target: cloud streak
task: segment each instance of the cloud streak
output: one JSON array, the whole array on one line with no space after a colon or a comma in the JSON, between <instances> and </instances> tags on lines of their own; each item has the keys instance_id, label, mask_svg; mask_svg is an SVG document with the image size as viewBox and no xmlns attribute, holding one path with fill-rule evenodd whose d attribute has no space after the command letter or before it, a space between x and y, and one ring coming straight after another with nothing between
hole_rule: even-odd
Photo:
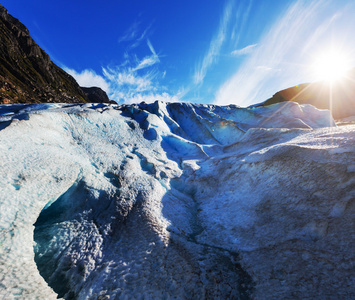
<instances>
[{"instance_id":1,"label":"cloud streak","mask_svg":"<svg viewBox=\"0 0 355 300\"><path fill-rule=\"evenodd\" d=\"M201 84L205 77L208 69L212 64L216 62L222 46L226 38L226 35L231 17L231 13L233 6L233 2L229 1L225 7L219 27L217 34L212 40L208 50L202 61L198 66L195 71L193 78L195 84Z\"/></svg>"},{"instance_id":2,"label":"cloud streak","mask_svg":"<svg viewBox=\"0 0 355 300\"><path fill-rule=\"evenodd\" d=\"M131 50L137 47L145 40L149 37L150 29L151 31L152 24L148 25L142 32L141 28L141 24L139 21L135 21L126 31L118 40L119 43L124 43L122 42L130 43L128 47L127 46L127 50Z\"/></svg>"},{"instance_id":3,"label":"cloud streak","mask_svg":"<svg viewBox=\"0 0 355 300\"><path fill-rule=\"evenodd\" d=\"M245 1L240 1L238 2L238 6L236 12L234 26L231 33L231 41L234 41L234 48L236 48L239 42L242 31L243 32L253 4L252 0L248 1L246 2L248 2L246 8L245 5Z\"/></svg>"},{"instance_id":4,"label":"cloud streak","mask_svg":"<svg viewBox=\"0 0 355 300\"><path fill-rule=\"evenodd\" d=\"M256 44L251 44L253 45L249 45L241 49L238 49L231 52L231 55L236 56L246 55L252 53L252 52L255 48L258 45Z\"/></svg>"},{"instance_id":5,"label":"cloud streak","mask_svg":"<svg viewBox=\"0 0 355 300\"><path fill-rule=\"evenodd\" d=\"M127 31L123 34L124 35L120 37L118 41L119 43L124 42L126 42L131 41L136 39L138 34L139 28L140 23L136 21L126 30Z\"/></svg>"}]
</instances>

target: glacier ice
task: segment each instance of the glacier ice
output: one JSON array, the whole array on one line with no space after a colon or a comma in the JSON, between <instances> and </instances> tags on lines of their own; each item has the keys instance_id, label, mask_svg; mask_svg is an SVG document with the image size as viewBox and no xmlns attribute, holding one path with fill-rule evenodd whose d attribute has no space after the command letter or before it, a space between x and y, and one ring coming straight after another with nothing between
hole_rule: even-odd
<instances>
[{"instance_id":1,"label":"glacier ice","mask_svg":"<svg viewBox=\"0 0 355 300\"><path fill-rule=\"evenodd\" d=\"M336 127L329 112L291 102L282 103L266 107L248 108L180 103L157 102L151 104L121 105L91 104L76 105L60 104L0 105L0 231L0 295L8 299L55 299L61 297L68 299L154 298L158 299L181 298L267 298L353 298L354 225L355 169L354 125Z\"/></svg>"}]
</instances>

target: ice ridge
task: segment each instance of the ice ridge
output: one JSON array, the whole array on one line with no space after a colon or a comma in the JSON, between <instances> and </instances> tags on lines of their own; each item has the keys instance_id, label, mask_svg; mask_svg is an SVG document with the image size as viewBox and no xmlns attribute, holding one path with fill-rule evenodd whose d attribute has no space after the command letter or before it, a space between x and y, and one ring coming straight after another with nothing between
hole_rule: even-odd
<instances>
[{"instance_id":1,"label":"ice ridge","mask_svg":"<svg viewBox=\"0 0 355 300\"><path fill-rule=\"evenodd\" d=\"M219 299L279 298L332 297L349 298L353 297L351 265L354 258L349 237L354 236L354 141L355 125L336 127L328 111L291 102L281 103L265 107L245 108L184 103L157 102L150 104L121 105L95 104L44 104L0 106L0 177L0 229L2 233L0 243L0 295L6 298L75 299L143 298L152 299Z\"/></svg>"}]
</instances>

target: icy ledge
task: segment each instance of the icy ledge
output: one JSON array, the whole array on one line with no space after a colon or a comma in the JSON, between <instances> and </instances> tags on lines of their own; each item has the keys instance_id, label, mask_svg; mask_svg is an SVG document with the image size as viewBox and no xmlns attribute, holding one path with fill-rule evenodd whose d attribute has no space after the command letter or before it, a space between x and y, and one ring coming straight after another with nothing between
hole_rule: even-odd
<instances>
[{"instance_id":1,"label":"icy ledge","mask_svg":"<svg viewBox=\"0 0 355 300\"><path fill-rule=\"evenodd\" d=\"M233 106L220 107L209 105L156 103L129 106L51 104L0 106L0 231L0 296L9 299L54 299L58 297L82 299L135 298L159 299L182 298L354 298L352 267L353 261L355 177L355 125L336 127L328 112L294 103L284 103L266 107L243 109Z\"/></svg>"}]
</instances>

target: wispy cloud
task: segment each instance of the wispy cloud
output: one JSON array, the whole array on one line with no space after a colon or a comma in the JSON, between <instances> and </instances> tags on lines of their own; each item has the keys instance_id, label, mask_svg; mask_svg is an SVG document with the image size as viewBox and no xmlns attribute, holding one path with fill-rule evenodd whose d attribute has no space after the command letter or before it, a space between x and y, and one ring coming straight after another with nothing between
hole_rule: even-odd
<instances>
[{"instance_id":1,"label":"wispy cloud","mask_svg":"<svg viewBox=\"0 0 355 300\"><path fill-rule=\"evenodd\" d=\"M308 53L325 33L329 32L329 29L334 22L340 17L340 13L336 13L336 14L327 19L311 33L304 46L302 50L302 53Z\"/></svg>"},{"instance_id":2,"label":"wispy cloud","mask_svg":"<svg viewBox=\"0 0 355 300\"><path fill-rule=\"evenodd\" d=\"M225 40L228 27L231 17L231 13L233 5L233 1L228 1L228 2L224 9L217 34L212 40L210 44L209 48L201 63L197 67L194 74L194 84L198 84L202 83L206 75L208 69L212 64L216 62L222 46Z\"/></svg>"},{"instance_id":3,"label":"wispy cloud","mask_svg":"<svg viewBox=\"0 0 355 300\"><path fill-rule=\"evenodd\" d=\"M250 1L238 1L237 6L237 8L235 14L235 18L234 25L231 32L231 39L234 43L234 48L236 48L239 42L240 38L241 35L244 30L246 24L253 4L253 0L248 0Z\"/></svg>"},{"instance_id":4,"label":"wispy cloud","mask_svg":"<svg viewBox=\"0 0 355 300\"><path fill-rule=\"evenodd\" d=\"M249 45L243 48L235 50L231 52L231 55L235 56L239 56L248 54L252 53L252 52L255 48L258 45L256 44L251 44L253 45Z\"/></svg>"},{"instance_id":5,"label":"wispy cloud","mask_svg":"<svg viewBox=\"0 0 355 300\"><path fill-rule=\"evenodd\" d=\"M110 82L111 90L115 90L118 88L122 88L126 87L131 88L138 92L140 92L152 89L152 80L155 76L151 74L153 73L148 73L143 76L139 76L131 70L121 70L118 68L113 68L107 67L109 68L103 68L103 74L106 79Z\"/></svg>"},{"instance_id":6,"label":"wispy cloud","mask_svg":"<svg viewBox=\"0 0 355 300\"><path fill-rule=\"evenodd\" d=\"M303 82L307 77L307 69L313 52L314 55L320 49L325 47L325 41L328 41L335 36L329 33L329 27L336 20L341 20L326 0L309 1L303 0L298 0L291 5L275 23L267 33L262 37L257 46L240 67L237 72L220 87L216 95L215 103L222 104L235 103L241 105L247 105L265 100L279 90ZM347 27L342 27L344 32L344 28L353 27L355 22L348 15ZM341 31L337 32L341 35Z\"/></svg>"},{"instance_id":7,"label":"wispy cloud","mask_svg":"<svg viewBox=\"0 0 355 300\"><path fill-rule=\"evenodd\" d=\"M156 52L152 44L148 38L147 40L147 44L150 50L154 56L157 56Z\"/></svg>"},{"instance_id":8,"label":"wispy cloud","mask_svg":"<svg viewBox=\"0 0 355 300\"><path fill-rule=\"evenodd\" d=\"M102 74L98 75L94 70L84 70L80 72L67 68L64 69L75 78L81 86L99 86L108 93L109 98L114 100L119 103L132 103L144 101L151 102L158 100L173 102L178 101L179 94L175 95L169 94L163 86L158 81L165 78L166 71L160 72L156 66L160 61L159 56L155 50L150 40L147 40L147 48L151 54L146 56L142 59L138 59L136 55L124 54L124 63L117 66L108 66L102 68Z\"/></svg>"},{"instance_id":9,"label":"wispy cloud","mask_svg":"<svg viewBox=\"0 0 355 300\"><path fill-rule=\"evenodd\" d=\"M144 30L137 38L129 47L129 49L133 49L139 46L143 41L149 37L152 25L151 23L150 25L144 29Z\"/></svg>"},{"instance_id":10,"label":"wispy cloud","mask_svg":"<svg viewBox=\"0 0 355 300\"><path fill-rule=\"evenodd\" d=\"M147 72L143 75L138 75L134 69L128 68L123 69L119 67L106 67L102 69L102 75L98 75L92 70L84 70L80 72L67 68L64 69L76 79L80 86L96 86L100 87L107 92L109 98L114 100L118 103L124 103L128 104L133 103L139 103L143 101L147 103L153 102L157 100L169 102L175 102L180 101L181 97L180 93L174 94L169 93L162 88L157 79L165 76L163 71L162 75L156 71L151 71Z\"/></svg>"},{"instance_id":11,"label":"wispy cloud","mask_svg":"<svg viewBox=\"0 0 355 300\"><path fill-rule=\"evenodd\" d=\"M137 38L139 30L139 25L141 24L137 21L135 21L125 32L118 40L118 42L125 42L134 40Z\"/></svg>"},{"instance_id":12,"label":"wispy cloud","mask_svg":"<svg viewBox=\"0 0 355 300\"><path fill-rule=\"evenodd\" d=\"M134 21L134 22L124 33L118 40L119 43L124 43L122 42L128 43L127 50L131 50L138 47L138 46L150 36L151 31L152 23L147 26L142 25L140 21Z\"/></svg>"},{"instance_id":13,"label":"wispy cloud","mask_svg":"<svg viewBox=\"0 0 355 300\"><path fill-rule=\"evenodd\" d=\"M156 53L149 39L147 40L147 44L152 54L152 55L146 57L138 63L138 64L134 69L135 71L138 70L146 68L154 65L155 64L160 62L159 57Z\"/></svg>"},{"instance_id":14,"label":"wispy cloud","mask_svg":"<svg viewBox=\"0 0 355 300\"><path fill-rule=\"evenodd\" d=\"M145 57L137 66L134 70L138 70L146 68L152 66L157 63L159 62L159 58L156 56L147 56L149 57Z\"/></svg>"},{"instance_id":15,"label":"wispy cloud","mask_svg":"<svg viewBox=\"0 0 355 300\"><path fill-rule=\"evenodd\" d=\"M121 70L118 68L104 68L103 73L110 83L111 92L110 97L119 103L123 103L127 104L144 102L149 103L153 102L157 100L169 102L176 102L180 100L179 95L173 95L163 90L156 79L160 76L160 73L152 71L147 73L143 76L141 76L131 69L129 70Z\"/></svg>"}]
</instances>

